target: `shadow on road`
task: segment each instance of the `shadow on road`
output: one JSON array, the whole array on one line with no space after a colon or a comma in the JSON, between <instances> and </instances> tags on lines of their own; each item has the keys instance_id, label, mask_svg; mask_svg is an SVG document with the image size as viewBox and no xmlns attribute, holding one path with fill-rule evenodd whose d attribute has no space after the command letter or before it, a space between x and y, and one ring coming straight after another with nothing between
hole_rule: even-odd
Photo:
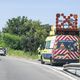
<instances>
[{"instance_id":1,"label":"shadow on road","mask_svg":"<svg viewBox=\"0 0 80 80\"><path fill-rule=\"evenodd\" d=\"M58 66L63 67L64 64L54 63L53 66ZM50 63L45 63L45 65L51 65L52 66Z\"/></svg>"}]
</instances>

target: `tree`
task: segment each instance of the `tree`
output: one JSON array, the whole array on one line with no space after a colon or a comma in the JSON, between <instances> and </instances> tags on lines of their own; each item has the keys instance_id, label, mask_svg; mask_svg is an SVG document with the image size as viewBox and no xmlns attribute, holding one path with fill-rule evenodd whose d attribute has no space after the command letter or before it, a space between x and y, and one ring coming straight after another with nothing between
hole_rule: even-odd
<instances>
[{"instance_id":1,"label":"tree","mask_svg":"<svg viewBox=\"0 0 80 80\"><path fill-rule=\"evenodd\" d=\"M20 43L21 39L21 37L7 33L2 34L4 35L3 38L3 39L7 46L8 47L15 49L19 49L17 50L21 49Z\"/></svg>"},{"instance_id":2,"label":"tree","mask_svg":"<svg viewBox=\"0 0 80 80\"><path fill-rule=\"evenodd\" d=\"M20 43L20 47L22 48L18 48L19 46L14 49L22 49L26 51L36 51L39 46L39 45L44 43L45 39L49 33L50 29L50 25L49 24L41 25L41 22L37 20L38 21L31 20L33 19L28 19L28 18L24 16L22 17L18 16L20 17L9 19L8 20L6 24L6 26L7 27L3 28L3 33L9 33L11 35L15 35L21 38ZM18 45L15 41L14 38L13 40L10 44L12 45L14 41L16 46L17 45Z\"/></svg>"}]
</instances>

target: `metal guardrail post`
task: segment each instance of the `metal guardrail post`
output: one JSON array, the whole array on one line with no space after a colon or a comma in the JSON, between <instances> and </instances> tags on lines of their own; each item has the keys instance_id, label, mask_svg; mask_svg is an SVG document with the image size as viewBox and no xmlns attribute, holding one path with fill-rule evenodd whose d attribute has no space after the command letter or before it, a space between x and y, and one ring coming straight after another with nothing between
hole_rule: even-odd
<instances>
[{"instance_id":1,"label":"metal guardrail post","mask_svg":"<svg viewBox=\"0 0 80 80\"><path fill-rule=\"evenodd\" d=\"M75 70L75 76L77 74L77 70Z\"/></svg>"},{"instance_id":2,"label":"metal guardrail post","mask_svg":"<svg viewBox=\"0 0 80 80\"><path fill-rule=\"evenodd\" d=\"M66 71L69 70L75 70L75 76L77 74L77 70L80 70L80 63L69 63L71 64L67 64L63 65L64 68L62 69Z\"/></svg>"}]
</instances>

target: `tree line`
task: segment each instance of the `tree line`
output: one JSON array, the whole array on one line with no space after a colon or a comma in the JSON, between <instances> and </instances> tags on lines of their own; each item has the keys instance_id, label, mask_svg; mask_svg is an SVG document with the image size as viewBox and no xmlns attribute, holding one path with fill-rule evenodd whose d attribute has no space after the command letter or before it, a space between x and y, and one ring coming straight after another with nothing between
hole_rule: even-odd
<instances>
[{"instance_id":1,"label":"tree line","mask_svg":"<svg viewBox=\"0 0 80 80\"><path fill-rule=\"evenodd\" d=\"M50 25L48 24L44 24L43 26L39 20L34 21L36 20L29 19L26 17L24 16L20 17L22 16L18 16L18 17L10 19L8 19L7 23L6 21L6 26L2 29L3 35L3 39L7 46L8 47L18 50L31 51L36 51L40 44L44 44L45 39L48 35L50 30Z\"/></svg>"}]
</instances>

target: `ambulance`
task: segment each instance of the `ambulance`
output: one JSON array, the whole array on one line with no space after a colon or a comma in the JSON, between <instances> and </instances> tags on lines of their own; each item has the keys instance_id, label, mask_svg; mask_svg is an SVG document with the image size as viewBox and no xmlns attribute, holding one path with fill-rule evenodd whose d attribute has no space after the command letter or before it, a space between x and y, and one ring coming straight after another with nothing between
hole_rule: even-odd
<instances>
[{"instance_id":1,"label":"ambulance","mask_svg":"<svg viewBox=\"0 0 80 80\"><path fill-rule=\"evenodd\" d=\"M52 58L52 54L53 48L55 42L55 38L56 38L54 30L54 26L52 24L51 29L49 36L46 38L45 43L45 48L42 50L38 49L38 50L40 54L39 58L40 58L42 64L46 63L44 62L49 62L50 64L50 58Z\"/></svg>"}]
</instances>

